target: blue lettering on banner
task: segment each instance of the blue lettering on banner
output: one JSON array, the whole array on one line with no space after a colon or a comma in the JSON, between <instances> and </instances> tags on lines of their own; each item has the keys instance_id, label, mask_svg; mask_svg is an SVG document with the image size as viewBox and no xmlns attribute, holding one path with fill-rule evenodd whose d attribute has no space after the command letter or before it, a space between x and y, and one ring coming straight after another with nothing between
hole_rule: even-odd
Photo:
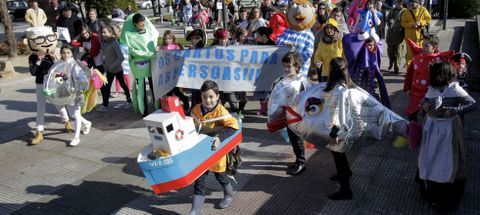
<instances>
[{"instance_id":1,"label":"blue lettering on banner","mask_svg":"<svg viewBox=\"0 0 480 215\"><path fill-rule=\"evenodd\" d=\"M161 74L157 77L159 77L157 85L162 86L163 84L163 75Z\"/></svg>"},{"instance_id":2,"label":"blue lettering on banner","mask_svg":"<svg viewBox=\"0 0 480 215\"><path fill-rule=\"evenodd\" d=\"M173 79L176 80L178 77L179 73L178 69L175 68L174 71L173 75Z\"/></svg>"},{"instance_id":3,"label":"blue lettering on banner","mask_svg":"<svg viewBox=\"0 0 480 215\"><path fill-rule=\"evenodd\" d=\"M240 69L240 67L236 67L234 70L234 80L238 80L236 81L240 80L241 67Z\"/></svg>"},{"instance_id":4,"label":"blue lettering on banner","mask_svg":"<svg viewBox=\"0 0 480 215\"><path fill-rule=\"evenodd\" d=\"M169 71L168 70L165 74L165 83L166 83L170 82L170 78L171 72Z\"/></svg>"},{"instance_id":5,"label":"blue lettering on banner","mask_svg":"<svg viewBox=\"0 0 480 215\"><path fill-rule=\"evenodd\" d=\"M247 80L248 70L248 68L244 68L243 73L243 80Z\"/></svg>"},{"instance_id":6,"label":"blue lettering on banner","mask_svg":"<svg viewBox=\"0 0 480 215\"><path fill-rule=\"evenodd\" d=\"M261 69L257 69L256 72L255 80L259 80L258 79L261 73Z\"/></svg>"},{"instance_id":7,"label":"blue lettering on banner","mask_svg":"<svg viewBox=\"0 0 480 215\"><path fill-rule=\"evenodd\" d=\"M181 74L178 76L184 76L184 64L180 64L178 70L179 70L179 74Z\"/></svg>"},{"instance_id":8,"label":"blue lettering on banner","mask_svg":"<svg viewBox=\"0 0 480 215\"><path fill-rule=\"evenodd\" d=\"M201 56L201 50L203 49L195 49L193 54L193 58L200 58Z\"/></svg>"},{"instance_id":9,"label":"blue lettering on banner","mask_svg":"<svg viewBox=\"0 0 480 215\"><path fill-rule=\"evenodd\" d=\"M165 65L168 65L166 66L170 65L170 53L168 52L166 53L165 54Z\"/></svg>"},{"instance_id":10,"label":"blue lettering on banner","mask_svg":"<svg viewBox=\"0 0 480 215\"><path fill-rule=\"evenodd\" d=\"M205 79L208 77L208 66L203 64L201 65L200 66L200 75L199 73L200 78Z\"/></svg>"},{"instance_id":11,"label":"blue lettering on banner","mask_svg":"<svg viewBox=\"0 0 480 215\"><path fill-rule=\"evenodd\" d=\"M206 49L206 54L205 58L208 59L210 59L210 53L211 49L209 48Z\"/></svg>"},{"instance_id":12,"label":"blue lettering on banner","mask_svg":"<svg viewBox=\"0 0 480 215\"><path fill-rule=\"evenodd\" d=\"M248 58L248 50L241 50L240 59L240 63L244 63L246 58L247 56Z\"/></svg>"},{"instance_id":13,"label":"blue lettering on banner","mask_svg":"<svg viewBox=\"0 0 480 215\"><path fill-rule=\"evenodd\" d=\"M224 67L223 73L222 80L231 80L231 74L230 67Z\"/></svg>"},{"instance_id":14,"label":"blue lettering on banner","mask_svg":"<svg viewBox=\"0 0 480 215\"><path fill-rule=\"evenodd\" d=\"M252 50L251 55L250 63L255 64L257 64L258 58L258 53L257 51L253 51Z\"/></svg>"},{"instance_id":15,"label":"blue lettering on banner","mask_svg":"<svg viewBox=\"0 0 480 215\"><path fill-rule=\"evenodd\" d=\"M266 64L266 62L269 56L268 52L262 52L261 57L260 63L262 64Z\"/></svg>"},{"instance_id":16,"label":"blue lettering on banner","mask_svg":"<svg viewBox=\"0 0 480 215\"><path fill-rule=\"evenodd\" d=\"M189 58L190 56L190 50L188 49L186 50L184 50L183 58Z\"/></svg>"},{"instance_id":17,"label":"blue lettering on banner","mask_svg":"<svg viewBox=\"0 0 480 215\"><path fill-rule=\"evenodd\" d=\"M196 73L197 65L193 64L190 64L188 68L188 77L191 78L196 78Z\"/></svg>"},{"instance_id":18,"label":"blue lettering on banner","mask_svg":"<svg viewBox=\"0 0 480 215\"><path fill-rule=\"evenodd\" d=\"M255 70L256 69L252 68L251 67L248 79L251 80L253 80L253 77L255 73Z\"/></svg>"},{"instance_id":19,"label":"blue lettering on banner","mask_svg":"<svg viewBox=\"0 0 480 215\"><path fill-rule=\"evenodd\" d=\"M162 69L164 66L164 58L163 57L159 57L158 64L159 69Z\"/></svg>"},{"instance_id":20,"label":"blue lettering on banner","mask_svg":"<svg viewBox=\"0 0 480 215\"><path fill-rule=\"evenodd\" d=\"M270 64L273 65L277 64L278 58L278 54L276 53L272 53L271 57Z\"/></svg>"},{"instance_id":21,"label":"blue lettering on banner","mask_svg":"<svg viewBox=\"0 0 480 215\"><path fill-rule=\"evenodd\" d=\"M218 60L222 60L223 58L223 49L215 49L215 58Z\"/></svg>"},{"instance_id":22,"label":"blue lettering on banner","mask_svg":"<svg viewBox=\"0 0 480 215\"><path fill-rule=\"evenodd\" d=\"M234 50L230 49L226 50L226 59L229 61L233 61L235 58Z\"/></svg>"},{"instance_id":23,"label":"blue lettering on banner","mask_svg":"<svg viewBox=\"0 0 480 215\"><path fill-rule=\"evenodd\" d=\"M174 54L174 60L177 61L179 60L181 56L181 52L183 51L180 50L176 50Z\"/></svg>"},{"instance_id":24,"label":"blue lettering on banner","mask_svg":"<svg viewBox=\"0 0 480 215\"><path fill-rule=\"evenodd\" d=\"M220 75L220 70L219 66L213 66L211 70L212 74L211 75L213 80L215 80L219 79Z\"/></svg>"}]
</instances>

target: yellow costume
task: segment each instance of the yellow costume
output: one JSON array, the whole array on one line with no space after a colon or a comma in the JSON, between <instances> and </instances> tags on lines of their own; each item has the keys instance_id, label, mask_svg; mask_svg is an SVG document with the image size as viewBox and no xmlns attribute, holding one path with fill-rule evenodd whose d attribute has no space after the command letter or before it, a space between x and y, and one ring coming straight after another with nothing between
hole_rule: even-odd
<instances>
[{"instance_id":1,"label":"yellow costume","mask_svg":"<svg viewBox=\"0 0 480 215\"><path fill-rule=\"evenodd\" d=\"M322 33L322 38L320 38L320 41L317 46L317 49L314 56L313 63L313 67L317 68L317 62L322 62L322 69L321 76L324 77L328 77L329 73L329 67L331 59L332 59L336 57L343 57L343 47L341 38L338 39L338 40L331 43L326 43L323 39L323 34L325 34L325 32ZM337 36L339 32L337 22L333 19L330 18L327 22L326 25L331 25L336 28L337 33L336 31Z\"/></svg>"},{"instance_id":2,"label":"yellow costume","mask_svg":"<svg viewBox=\"0 0 480 215\"><path fill-rule=\"evenodd\" d=\"M192 115L194 116L202 122L209 119L219 118L230 114L225 108L222 104L218 103L216 107L211 111L203 115L202 112L202 104L197 104L192 110ZM215 127L220 126L232 128L238 131L239 127L237 119L233 117L228 118L219 120L211 122L202 123L202 127L214 128ZM220 160L210 167L210 171L221 173L226 171L226 156L223 156Z\"/></svg>"},{"instance_id":3,"label":"yellow costume","mask_svg":"<svg viewBox=\"0 0 480 215\"><path fill-rule=\"evenodd\" d=\"M429 13L425 7L419 6L418 5L417 9L411 9L416 18L412 17L412 13L408 10L404 11L401 18L401 25L405 30L405 42L407 38L409 38L422 48L423 43L423 39L421 33L421 29L428 25L431 21L431 17ZM407 47L406 62L408 67L411 61L412 61L413 55L412 51L408 45ZM415 19L420 22L420 27L416 28L412 28L415 23Z\"/></svg>"}]
</instances>

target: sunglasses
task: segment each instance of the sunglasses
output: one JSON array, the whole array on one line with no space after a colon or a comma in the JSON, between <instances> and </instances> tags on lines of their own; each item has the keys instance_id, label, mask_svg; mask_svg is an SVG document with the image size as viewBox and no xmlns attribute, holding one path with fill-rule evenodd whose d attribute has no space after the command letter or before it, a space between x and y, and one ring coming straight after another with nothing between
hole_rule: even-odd
<instances>
[{"instance_id":1,"label":"sunglasses","mask_svg":"<svg viewBox=\"0 0 480 215\"><path fill-rule=\"evenodd\" d=\"M53 41L57 40L57 35L55 34L52 34L44 36L39 36L35 38L31 39L30 37L29 40L31 40L34 44L39 45L44 43L48 40L49 42L53 42Z\"/></svg>"}]
</instances>

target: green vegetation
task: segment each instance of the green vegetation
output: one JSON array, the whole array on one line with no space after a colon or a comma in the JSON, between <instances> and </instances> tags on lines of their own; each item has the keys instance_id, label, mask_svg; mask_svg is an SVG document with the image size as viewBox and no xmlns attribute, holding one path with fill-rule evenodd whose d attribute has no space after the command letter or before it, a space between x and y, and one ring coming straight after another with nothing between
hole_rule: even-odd
<instances>
[{"instance_id":1,"label":"green vegetation","mask_svg":"<svg viewBox=\"0 0 480 215\"><path fill-rule=\"evenodd\" d=\"M476 15L480 14L480 1L478 0L449 0L448 9L449 17L458 18L470 18Z\"/></svg>"}]
</instances>

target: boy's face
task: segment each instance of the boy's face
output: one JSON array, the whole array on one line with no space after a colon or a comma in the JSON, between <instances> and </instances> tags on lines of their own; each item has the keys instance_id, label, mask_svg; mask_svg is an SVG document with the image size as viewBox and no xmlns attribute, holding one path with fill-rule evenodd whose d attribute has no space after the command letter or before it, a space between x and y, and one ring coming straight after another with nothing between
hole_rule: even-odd
<instances>
[{"instance_id":1,"label":"boy's face","mask_svg":"<svg viewBox=\"0 0 480 215\"><path fill-rule=\"evenodd\" d=\"M197 44L201 39L199 36L193 36L190 41L190 45L193 47L195 47Z\"/></svg>"},{"instance_id":2,"label":"boy's face","mask_svg":"<svg viewBox=\"0 0 480 215\"><path fill-rule=\"evenodd\" d=\"M140 21L136 23L134 23L135 26L138 31L144 30L145 28L145 21L143 20L141 21Z\"/></svg>"},{"instance_id":3,"label":"boy's face","mask_svg":"<svg viewBox=\"0 0 480 215\"><path fill-rule=\"evenodd\" d=\"M332 18L334 18L338 23L340 21L342 16L342 12L337 12L332 14Z\"/></svg>"},{"instance_id":4,"label":"boy's face","mask_svg":"<svg viewBox=\"0 0 480 215\"><path fill-rule=\"evenodd\" d=\"M286 76L291 77L292 77L296 76L298 71L299 71L300 68L298 68L294 66L293 62L291 63L283 63L284 72Z\"/></svg>"},{"instance_id":5,"label":"boy's face","mask_svg":"<svg viewBox=\"0 0 480 215\"><path fill-rule=\"evenodd\" d=\"M464 61L460 61L462 62L454 62L452 63L457 73L461 73L461 72L465 71L466 66L466 62Z\"/></svg>"},{"instance_id":6,"label":"boy's face","mask_svg":"<svg viewBox=\"0 0 480 215\"><path fill-rule=\"evenodd\" d=\"M61 54L61 56L63 60L67 60L73 57L73 54L71 50L69 49L62 49Z\"/></svg>"},{"instance_id":7,"label":"boy's face","mask_svg":"<svg viewBox=\"0 0 480 215\"><path fill-rule=\"evenodd\" d=\"M434 53L434 52L436 48L436 46L431 43L432 42L428 40L424 40L423 47L423 52L426 54L430 54Z\"/></svg>"},{"instance_id":8,"label":"boy's face","mask_svg":"<svg viewBox=\"0 0 480 215\"><path fill-rule=\"evenodd\" d=\"M219 46L227 46L228 44L228 40L229 42L228 38L222 38L218 40L219 44Z\"/></svg>"},{"instance_id":9,"label":"boy's face","mask_svg":"<svg viewBox=\"0 0 480 215\"><path fill-rule=\"evenodd\" d=\"M368 51L373 52L375 49L375 42L371 42L366 44Z\"/></svg>"},{"instance_id":10,"label":"boy's face","mask_svg":"<svg viewBox=\"0 0 480 215\"><path fill-rule=\"evenodd\" d=\"M205 91L201 93L202 104L205 108L210 109L214 108L216 104L217 104L219 99L219 95L212 90L211 89L206 91Z\"/></svg>"},{"instance_id":11,"label":"boy's face","mask_svg":"<svg viewBox=\"0 0 480 215\"><path fill-rule=\"evenodd\" d=\"M240 12L240 17L242 20L246 20L247 18L248 13L246 11L241 13Z\"/></svg>"}]
</instances>

